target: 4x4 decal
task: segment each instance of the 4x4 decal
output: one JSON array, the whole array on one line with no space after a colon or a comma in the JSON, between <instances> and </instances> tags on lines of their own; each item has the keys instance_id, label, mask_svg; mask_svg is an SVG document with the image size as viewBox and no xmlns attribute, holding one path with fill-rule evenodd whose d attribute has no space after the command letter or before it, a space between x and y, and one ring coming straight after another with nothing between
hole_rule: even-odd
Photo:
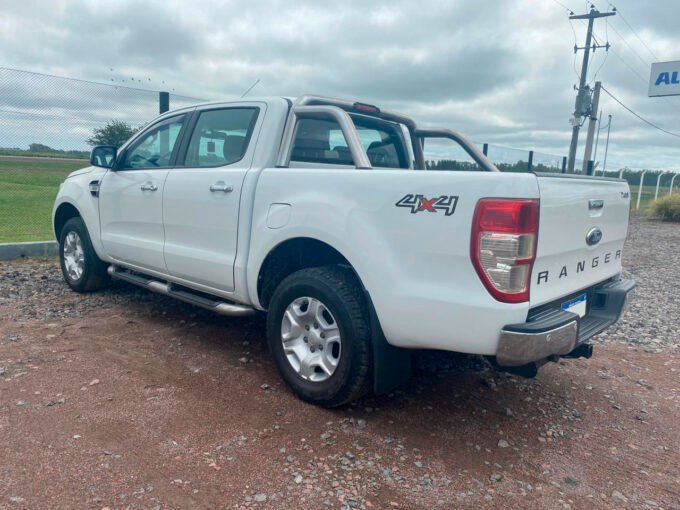
<instances>
[{"instance_id":1,"label":"4x4 decal","mask_svg":"<svg viewBox=\"0 0 680 510\"><path fill-rule=\"evenodd\" d=\"M440 210L445 211L446 217L454 214L459 196L448 196L444 195L432 198L425 198L424 195L416 194L407 194L398 201L394 206L408 208L411 210L411 214L415 214L419 212L430 212L434 213Z\"/></svg>"}]
</instances>

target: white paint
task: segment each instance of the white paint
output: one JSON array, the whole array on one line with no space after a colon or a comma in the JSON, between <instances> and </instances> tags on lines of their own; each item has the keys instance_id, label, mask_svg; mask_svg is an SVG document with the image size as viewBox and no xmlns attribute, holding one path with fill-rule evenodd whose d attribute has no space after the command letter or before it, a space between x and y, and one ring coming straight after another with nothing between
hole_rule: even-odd
<instances>
[{"instance_id":1,"label":"white paint","mask_svg":"<svg viewBox=\"0 0 680 510\"><path fill-rule=\"evenodd\" d=\"M616 258L616 250L622 250L627 233L627 221L630 202L628 183L596 179L579 179L539 177L539 185L541 198L537 257L532 274L531 295L531 306L543 304L578 291L617 274L621 271L621 256ZM602 240L594 246L587 246L586 241L587 232L595 226L603 232ZM600 209L589 210L589 200L604 200L604 206ZM539 274L548 270L548 282L543 278L539 284ZM565 269L567 274L559 278ZM605 263L608 252L609 257Z\"/></svg>"},{"instance_id":2,"label":"white paint","mask_svg":"<svg viewBox=\"0 0 680 510\"><path fill-rule=\"evenodd\" d=\"M640 178L638 193L637 197L636 210L639 210L640 206L641 197L643 189L644 179L647 170L643 170L641 173Z\"/></svg>"},{"instance_id":3,"label":"white paint","mask_svg":"<svg viewBox=\"0 0 680 510\"><path fill-rule=\"evenodd\" d=\"M230 165L218 167L174 168L169 172L163 197L165 234L164 257L168 274L224 292L234 292L234 264L237 252L240 201L243 182L252 162L256 146L252 142L241 160ZM242 102L241 106L260 107L260 112L253 132L258 132L266 116L266 103ZM232 189L228 192L210 191L213 184ZM197 109L214 109L213 105Z\"/></svg>"},{"instance_id":4,"label":"white paint","mask_svg":"<svg viewBox=\"0 0 680 510\"><path fill-rule=\"evenodd\" d=\"M291 204L273 203L270 206L267 218L267 227L270 229L278 229L283 227L288 224L291 214Z\"/></svg>"},{"instance_id":5,"label":"white paint","mask_svg":"<svg viewBox=\"0 0 680 510\"><path fill-rule=\"evenodd\" d=\"M303 168L275 168L289 104L281 97L222 104L230 106L263 102L267 112L254 132L244 164L208 169L178 169L114 172L97 169L69 178L61 187L55 206L68 201L80 209L99 257L166 280L262 309L257 296L258 275L266 256L281 242L300 237L314 238L335 248L351 263L373 300L380 323L389 342L396 346L440 349L494 355L503 326L525 321L530 307L556 299L605 280L620 271L620 258L560 280L560 270L565 263L574 268L579 260L602 256L621 248L626 235L629 200L627 183L608 180L541 177L526 173L420 171L409 169L358 169L328 165L307 165ZM537 258L532 277L531 302L507 304L495 300L484 287L472 265L469 252L472 219L477 202L482 197L541 198ZM446 216L442 211L413 213L407 208L394 207L397 201L411 192L430 197L454 195L459 197L454 215ZM605 235L596 247L586 247L585 234L596 225ZM233 192L218 197L208 193L209 186L218 180L234 187ZM99 200L89 194L88 182L104 175ZM155 182L159 189L150 196L140 192L139 185L149 180ZM548 270L552 275L546 284L535 285L537 272ZM604 210L588 210L588 199L604 199Z\"/></svg>"},{"instance_id":6,"label":"white paint","mask_svg":"<svg viewBox=\"0 0 680 510\"><path fill-rule=\"evenodd\" d=\"M108 171L101 181L99 196L99 213L101 224L101 239L105 253L113 259L155 271L165 271L166 267L163 255L164 236L163 215L163 192L168 169L145 169L141 170ZM148 184L157 187L156 191L144 191L140 188Z\"/></svg>"}]
</instances>

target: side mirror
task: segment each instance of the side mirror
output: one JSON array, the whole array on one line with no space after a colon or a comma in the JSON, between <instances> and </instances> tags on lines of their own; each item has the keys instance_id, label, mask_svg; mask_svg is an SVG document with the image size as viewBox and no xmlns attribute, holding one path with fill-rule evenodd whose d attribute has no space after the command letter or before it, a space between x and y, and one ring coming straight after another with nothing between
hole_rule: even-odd
<instances>
[{"instance_id":1,"label":"side mirror","mask_svg":"<svg viewBox=\"0 0 680 510\"><path fill-rule=\"evenodd\" d=\"M92 151L90 157L90 164L94 166L105 168L112 168L116 160L117 152L117 148L114 146L96 146Z\"/></svg>"}]
</instances>

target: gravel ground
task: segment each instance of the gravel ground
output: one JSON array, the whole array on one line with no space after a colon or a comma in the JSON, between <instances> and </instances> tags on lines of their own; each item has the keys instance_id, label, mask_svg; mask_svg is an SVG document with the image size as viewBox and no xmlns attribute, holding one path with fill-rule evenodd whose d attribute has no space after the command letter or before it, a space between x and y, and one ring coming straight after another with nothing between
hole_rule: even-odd
<instances>
[{"instance_id":1,"label":"gravel ground","mask_svg":"<svg viewBox=\"0 0 680 510\"><path fill-rule=\"evenodd\" d=\"M680 452L678 442L680 367L680 308L676 291L680 278L670 250L680 245L680 225L634 220L623 263L639 285L623 320L598 338L594 358L545 365L536 379L529 380L490 371L478 358L442 353L418 353L416 373L410 385L389 395L367 399L331 412L301 403L281 384L265 347L263 319L224 319L181 303L125 285L85 297L66 290L54 261L24 260L0 265L0 508L269 508L274 509L363 508L662 508L680 510Z\"/></svg>"},{"instance_id":2,"label":"gravel ground","mask_svg":"<svg viewBox=\"0 0 680 510\"><path fill-rule=\"evenodd\" d=\"M619 322L597 337L597 342L619 341L631 345L638 345L655 352L670 349L677 353L680 344L680 270L676 263L680 246L680 225L665 222L645 221L636 216L630 224L628 239L625 246L623 263L626 274L636 280L637 286L628 310Z\"/></svg>"}]
</instances>

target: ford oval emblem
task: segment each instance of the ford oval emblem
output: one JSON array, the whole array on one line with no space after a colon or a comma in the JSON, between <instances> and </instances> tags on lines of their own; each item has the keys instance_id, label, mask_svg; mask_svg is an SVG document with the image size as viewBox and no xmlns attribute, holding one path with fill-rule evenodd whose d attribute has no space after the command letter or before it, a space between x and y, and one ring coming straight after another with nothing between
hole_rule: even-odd
<instances>
[{"instance_id":1,"label":"ford oval emblem","mask_svg":"<svg viewBox=\"0 0 680 510\"><path fill-rule=\"evenodd\" d=\"M599 228L595 227L588 231L586 238L586 242L589 246L593 246L597 244L601 241L603 234Z\"/></svg>"}]
</instances>

